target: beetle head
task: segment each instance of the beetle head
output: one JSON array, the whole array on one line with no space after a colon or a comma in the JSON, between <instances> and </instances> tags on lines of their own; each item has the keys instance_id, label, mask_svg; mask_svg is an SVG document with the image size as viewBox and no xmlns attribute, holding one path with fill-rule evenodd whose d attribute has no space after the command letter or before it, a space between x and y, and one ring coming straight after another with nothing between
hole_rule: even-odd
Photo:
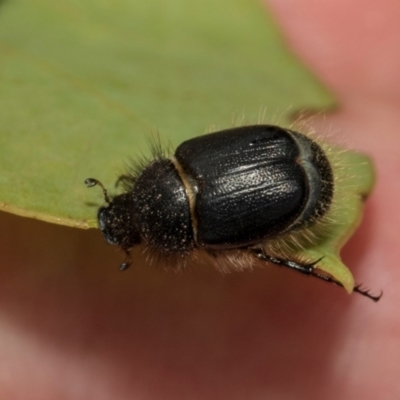
<instances>
[{"instance_id":1,"label":"beetle head","mask_svg":"<svg viewBox=\"0 0 400 400\"><path fill-rule=\"evenodd\" d=\"M125 193L114 197L107 206L101 207L98 212L98 217L99 227L107 241L111 244L116 244L121 246L124 250L128 250L141 243L140 235L134 221L131 197L129 193Z\"/></svg>"}]
</instances>

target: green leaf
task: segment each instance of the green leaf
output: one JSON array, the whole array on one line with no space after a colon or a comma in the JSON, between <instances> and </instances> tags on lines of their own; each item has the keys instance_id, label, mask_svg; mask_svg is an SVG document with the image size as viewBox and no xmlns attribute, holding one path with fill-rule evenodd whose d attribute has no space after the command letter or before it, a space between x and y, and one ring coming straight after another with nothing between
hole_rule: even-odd
<instances>
[{"instance_id":1,"label":"green leaf","mask_svg":"<svg viewBox=\"0 0 400 400\"><path fill-rule=\"evenodd\" d=\"M287 122L293 112L306 108L319 108L332 106L332 98L285 48L274 24L264 8L254 0L205 0L201 1L175 0L78 0L7 0L0 3L0 206L3 210L56 223L85 228L95 226L96 209L103 201L100 191L89 190L82 184L86 177L96 177L110 189L127 161L148 151L148 137L157 132L175 146L185 139L202 134L212 126L223 128L230 127L244 116L246 122Z\"/></svg>"}]
</instances>

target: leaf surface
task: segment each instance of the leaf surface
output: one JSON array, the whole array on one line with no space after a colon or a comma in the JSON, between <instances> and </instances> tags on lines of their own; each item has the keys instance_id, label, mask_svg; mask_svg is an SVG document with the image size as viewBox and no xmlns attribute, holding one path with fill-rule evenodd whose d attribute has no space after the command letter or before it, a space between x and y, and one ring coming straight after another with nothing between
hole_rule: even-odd
<instances>
[{"instance_id":1,"label":"leaf surface","mask_svg":"<svg viewBox=\"0 0 400 400\"><path fill-rule=\"evenodd\" d=\"M102 202L101 192L87 189L82 183L86 177L96 177L110 189L127 161L148 153L148 138L157 132L174 146L186 139L202 134L213 127L223 129L243 121L248 123L287 121L292 112L306 108L314 109L332 106L332 98L286 49L271 18L260 4L251 0L206 0L199 2L183 0L148 0L144 1L120 0L16 0L0 2L0 209L56 223L85 228L96 226L96 209Z\"/></svg>"}]
</instances>

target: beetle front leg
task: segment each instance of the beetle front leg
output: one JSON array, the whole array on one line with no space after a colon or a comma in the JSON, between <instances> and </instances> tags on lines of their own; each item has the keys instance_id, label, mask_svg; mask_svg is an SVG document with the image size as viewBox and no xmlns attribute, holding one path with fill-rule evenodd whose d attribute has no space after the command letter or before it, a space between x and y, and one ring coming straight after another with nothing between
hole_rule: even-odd
<instances>
[{"instance_id":1,"label":"beetle front leg","mask_svg":"<svg viewBox=\"0 0 400 400\"><path fill-rule=\"evenodd\" d=\"M119 176L116 182L115 183L115 188L119 188L121 186L130 189L133 187L135 181L133 176L128 174L124 174L124 175Z\"/></svg>"},{"instance_id":2,"label":"beetle front leg","mask_svg":"<svg viewBox=\"0 0 400 400\"><path fill-rule=\"evenodd\" d=\"M123 250L125 253L125 261L120 265L119 269L120 271L124 271L130 267L132 263L132 261L130 251L132 249L127 249L123 248Z\"/></svg>"}]
</instances>

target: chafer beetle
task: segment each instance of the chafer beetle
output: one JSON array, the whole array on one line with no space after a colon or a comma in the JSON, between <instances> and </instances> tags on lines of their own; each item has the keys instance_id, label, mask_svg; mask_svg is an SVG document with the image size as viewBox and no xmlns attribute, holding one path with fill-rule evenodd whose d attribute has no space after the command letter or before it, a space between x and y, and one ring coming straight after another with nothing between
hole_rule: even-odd
<instances>
[{"instance_id":1,"label":"chafer beetle","mask_svg":"<svg viewBox=\"0 0 400 400\"><path fill-rule=\"evenodd\" d=\"M262 261L287 267L343 287L341 282L326 274L320 273L316 267L320 259L303 262L291 259L282 243L288 239L295 241L318 224L323 226L325 217L331 206L335 191L333 171L329 160L321 146L309 137L292 130L272 125L253 125L229 129L193 138L182 143L170 159L158 152L146 165L119 177L118 182L123 184L125 192L111 198L102 184L97 179L89 178L84 182L89 186L100 185L103 189L105 199L108 204L98 210L99 227L108 243L120 245L127 255L126 261L120 267L125 270L131 263L130 251L134 246L143 244L151 255L165 260L171 267L180 268L193 257L201 253L220 270L243 269ZM356 284L353 290L376 301L381 297L374 296Z\"/></svg>"}]
</instances>

